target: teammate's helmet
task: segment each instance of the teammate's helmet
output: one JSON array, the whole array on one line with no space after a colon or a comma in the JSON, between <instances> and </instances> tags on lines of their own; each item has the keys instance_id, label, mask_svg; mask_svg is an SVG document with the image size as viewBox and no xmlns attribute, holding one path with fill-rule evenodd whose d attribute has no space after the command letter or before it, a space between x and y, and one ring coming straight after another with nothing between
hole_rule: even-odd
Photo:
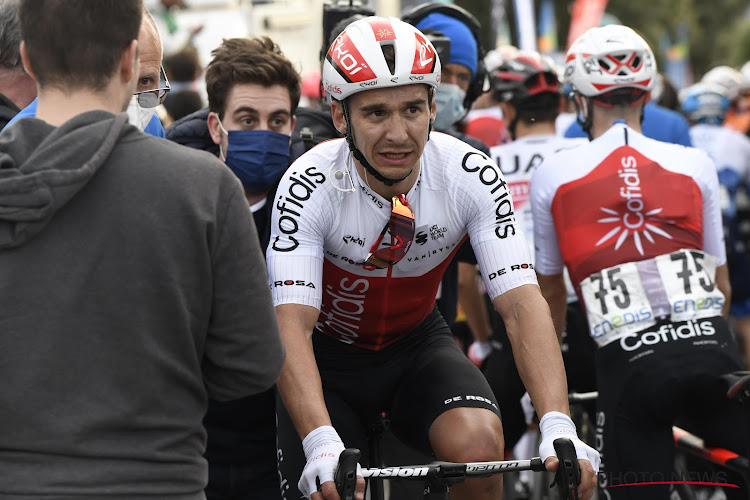
<instances>
[{"instance_id":1,"label":"teammate's helmet","mask_svg":"<svg viewBox=\"0 0 750 500\"><path fill-rule=\"evenodd\" d=\"M657 73L656 62L652 51L643 38L630 28L622 25L607 25L607 26L591 28L580 36L571 46L567 54L565 66L565 82L570 84L576 92L587 97L599 96L621 88L629 88L647 91L651 89Z\"/></svg>"},{"instance_id":2,"label":"teammate's helmet","mask_svg":"<svg viewBox=\"0 0 750 500\"><path fill-rule=\"evenodd\" d=\"M334 99L343 100L359 91L421 83L426 84L436 89L439 85L441 74L441 64L435 48L417 28L396 18L386 18L373 16L353 22L339 35L329 49L325 59L322 78L325 92ZM384 50L388 46L392 47L395 58L395 67L392 74L385 57Z\"/></svg>"},{"instance_id":3,"label":"teammate's helmet","mask_svg":"<svg viewBox=\"0 0 750 500\"><path fill-rule=\"evenodd\" d=\"M505 61L491 74L491 78L494 98L499 101L517 103L531 97L544 93L559 93L560 81L554 63L550 57L542 56L537 52L521 51Z\"/></svg>"},{"instance_id":4,"label":"teammate's helmet","mask_svg":"<svg viewBox=\"0 0 750 500\"><path fill-rule=\"evenodd\" d=\"M519 51L517 47L510 45L502 45L488 51L484 58L485 69L486 68L488 72L494 72L505 62L515 56Z\"/></svg>"},{"instance_id":5,"label":"teammate's helmet","mask_svg":"<svg viewBox=\"0 0 750 500\"><path fill-rule=\"evenodd\" d=\"M726 94L724 88L712 83L700 82L682 90L679 94L682 111L689 119L696 123L721 124L730 106L730 99Z\"/></svg>"},{"instance_id":6,"label":"teammate's helmet","mask_svg":"<svg viewBox=\"0 0 750 500\"><path fill-rule=\"evenodd\" d=\"M738 94L742 81L742 74L737 70L728 66L717 66L706 73L701 80L701 82L715 84L721 86L724 90L724 94L732 101Z\"/></svg>"}]
</instances>

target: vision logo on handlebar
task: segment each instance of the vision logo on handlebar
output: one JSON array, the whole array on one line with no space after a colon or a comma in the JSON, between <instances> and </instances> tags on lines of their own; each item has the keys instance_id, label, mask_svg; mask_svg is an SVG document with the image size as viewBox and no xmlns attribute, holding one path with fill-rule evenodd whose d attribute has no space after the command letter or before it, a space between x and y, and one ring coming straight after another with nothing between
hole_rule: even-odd
<instances>
[{"instance_id":1,"label":"vision logo on handlebar","mask_svg":"<svg viewBox=\"0 0 750 500\"><path fill-rule=\"evenodd\" d=\"M459 483L468 478L488 477L495 474L514 471L530 470L539 472L547 470L540 458L537 457L529 460L522 460L464 463L437 462L432 464L378 468L362 469L362 473L365 478L381 478L415 480L422 480L426 485L425 498L449 498L447 486ZM578 485L582 479L574 444L568 439L559 437L553 442L560 464L553 485L557 483L561 500L578 500ZM342 500L353 500L356 483L356 471L360 453L359 449L347 448L341 454L335 476L336 487ZM434 495L428 497L430 490ZM433 496L438 492L440 496Z\"/></svg>"}]
</instances>

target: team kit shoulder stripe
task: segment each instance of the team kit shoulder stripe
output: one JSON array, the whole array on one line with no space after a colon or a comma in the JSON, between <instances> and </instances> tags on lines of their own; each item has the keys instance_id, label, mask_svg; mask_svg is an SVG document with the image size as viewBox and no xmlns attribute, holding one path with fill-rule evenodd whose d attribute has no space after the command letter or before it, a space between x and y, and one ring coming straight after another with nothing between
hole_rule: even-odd
<instances>
[{"instance_id":1,"label":"team kit shoulder stripe","mask_svg":"<svg viewBox=\"0 0 750 500\"><path fill-rule=\"evenodd\" d=\"M354 83L368 81L377 77L367 64L365 59L360 53L346 31L344 31L336 40L327 53L326 58L347 83Z\"/></svg>"},{"instance_id":2,"label":"team kit shoulder stripe","mask_svg":"<svg viewBox=\"0 0 750 500\"><path fill-rule=\"evenodd\" d=\"M415 33L416 43L416 47L412 69L412 74L429 74L433 72L437 61L436 58L433 46L422 36L418 33Z\"/></svg>"}]
</instances>

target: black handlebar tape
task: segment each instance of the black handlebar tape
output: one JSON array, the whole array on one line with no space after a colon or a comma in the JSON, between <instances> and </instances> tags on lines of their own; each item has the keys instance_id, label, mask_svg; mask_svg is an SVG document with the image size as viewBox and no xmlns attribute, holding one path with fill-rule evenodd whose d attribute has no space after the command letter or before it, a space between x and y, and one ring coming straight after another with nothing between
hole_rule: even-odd
<instances>
[{"instance_id":1,"label":"black handlebar tape","mask_svg":"<svg viewBox=\"0 0 750 500\"><path fill-rule=\"evenodd\" d=\"M348 448L341 452L339 459L339 463L335 473L334 480L341 500L354 500L354 495L356 486L357 472L357 466L361 453L359 449L353 448Z\"/></svg>"},{"instance_id":2,"label":"black handlebar tape","mask_svg":"<svg viewBox=\"0 0 750 500\"><path fill-rule=\"evenodd\" d=\"M579 500L578 487L581 481L581 473L575 448L571 440L566 438L558 438L553 441L553 445L559 461L559 467L557 471L555 480L557 484L561 499L574 500Z\"/></svg>"}]
</instances>

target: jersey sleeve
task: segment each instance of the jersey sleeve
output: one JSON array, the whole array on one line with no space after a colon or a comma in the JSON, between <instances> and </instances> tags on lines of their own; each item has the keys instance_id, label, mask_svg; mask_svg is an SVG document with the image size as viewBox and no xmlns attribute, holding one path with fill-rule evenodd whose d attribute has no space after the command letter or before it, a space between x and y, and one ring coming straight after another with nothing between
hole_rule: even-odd
<instances>
[{"instance_id":1,"label":"jersey sleeve","mask_svg":"<svg viewBox=\"0 0 750 500\"><path fill-rule=\"evenodd\" d=\"M719 196L720 191L717 171L711 159L706 155L701 153L702 162L701 165L702 168L697 178L702 193L703 205L703 247L704 251L718 258L720 266L726 263L726 249L723 231L722 218Z\"/></svg>"},{"instance_id":2,"label":"jersey sleeve","mask_svg":"<svg viewBox=\"0 0 750 500\"><path fill-rule=\"evenodd\" d=\"M327 179L324 173L302 158L293 164L285 174L278 187L272 212L270 243L267 250L267 263L269 274L269 280L274 306L290 303L310 306L320 309L322 298L322 284L323 252L325 237L333 219L332 203L329 198L330 194L326 188Z\"/></svg>"},{"instance_id":3,"label":"jersey sleeve","mask_svg":"<svg viewBox=\"0 0 750 500\"><path fill-rule=\"evenodd\" d=\"M562 273L564 269L564 265L560 249L551 208L555 192L551 174L554 170L550 162L555 160L546 159L532 174L530 190L530 198L533 220L535 253L534 257L536 271L543 275L554 275Z\"/></svg>"},{"instance_id":4,"label":"jersey sleeve","mask_svg":"<svg viewBox=\"0 0 750 500\"><path fill-rule=\"evenodd\" d=\"M509 188L499 168L486 156L477 151L467 150L460 160L460 170L449 170L449 176L453 178L454 197L459 216L465 221L473 249L489 296L493 299L504 292L525 284L537 284L527 243L516 218Z\"/></svg>"}]
</instances>

